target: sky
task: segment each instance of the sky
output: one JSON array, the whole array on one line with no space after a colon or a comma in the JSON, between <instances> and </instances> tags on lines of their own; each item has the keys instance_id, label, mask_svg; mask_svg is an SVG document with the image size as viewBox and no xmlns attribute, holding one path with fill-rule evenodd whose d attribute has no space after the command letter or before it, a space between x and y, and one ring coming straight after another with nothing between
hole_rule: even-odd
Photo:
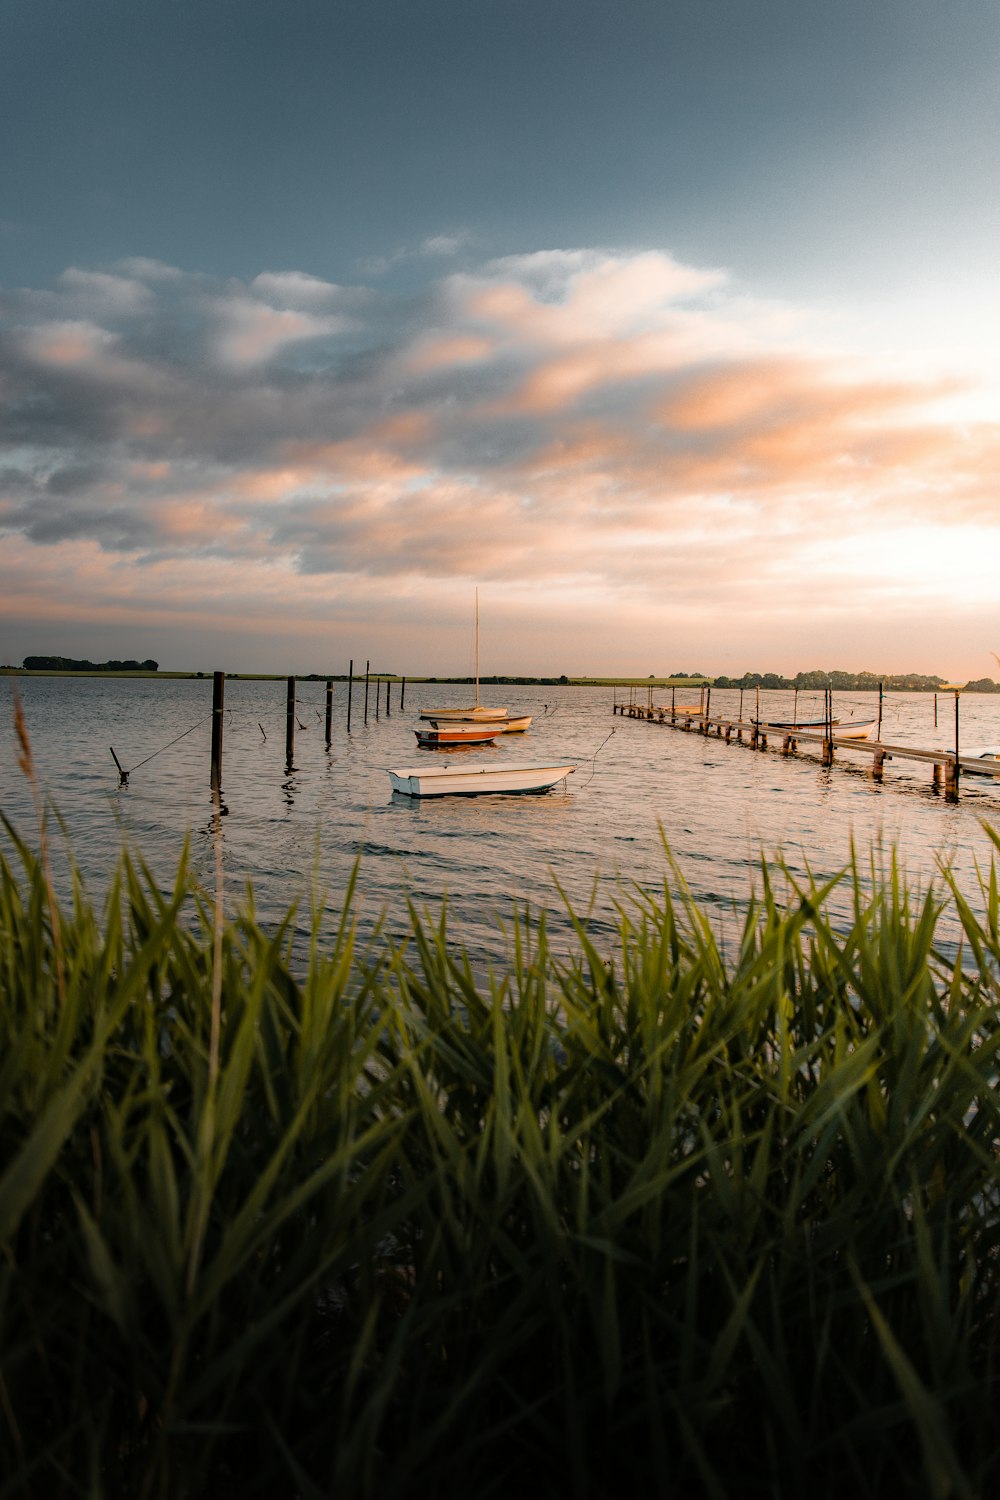
<instances>
[{"instance_id":1,"label":"sky","mask_svg":"<svg viewBox=\"0 0 1000 1500\"><path fill-rule=\"evenodd\" d=\"M831 669L935 673L954 682L998 675L1000 550L1000 11L985 0L481 0L5 0L0 5L0 659L17 666L26 654L146 659L176 670L343 672L349 659L410 676L468 673L477 588L483 674L628 676Z\"/></svg>"}]
</instances>

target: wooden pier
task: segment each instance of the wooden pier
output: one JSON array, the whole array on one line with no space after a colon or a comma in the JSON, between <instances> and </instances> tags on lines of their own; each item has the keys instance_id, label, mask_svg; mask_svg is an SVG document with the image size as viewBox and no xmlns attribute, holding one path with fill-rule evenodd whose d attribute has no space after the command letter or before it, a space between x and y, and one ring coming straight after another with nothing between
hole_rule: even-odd
<instances>
[{"instance_id":1,"label":"wooden pier","mask_svg":"<svg viewBox=\"0 0 1000 1500\"><path fill-rule=\"evenodd\" d=\"M660 706L649 704L615 702L613 712L622 716L705 736L743 743L756 750L767 750L772 742L785 756L797 752L800 742L819 746L822 764L827 767L834 763L835 752L848 751L871 756L873 778L882 782L886 761L905 760L924 763L931 767L932 784L935 789L943 787L948 800L957 800L962 772L1000 780L1000 761L993 762L941 749L924 749L837 734L838 725L805 728L798 726L771 724L763 720L714 715L703 708L676 704Z\"/></svg>"}]
</instances>

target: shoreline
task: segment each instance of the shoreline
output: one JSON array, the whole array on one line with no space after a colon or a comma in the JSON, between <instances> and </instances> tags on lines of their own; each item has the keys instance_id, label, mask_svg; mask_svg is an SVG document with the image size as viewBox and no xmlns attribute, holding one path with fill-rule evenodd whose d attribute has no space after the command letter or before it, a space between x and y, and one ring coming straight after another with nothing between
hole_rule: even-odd
<instances>
[{"instance_id":1,"label":"shoreline","mask_svg":"<svg viewBox=\"0 0 1000 1500\"><path fill-rule=\"evenodd\" d=\"M536 686L555 687L615 687L652 689L713 687L722 690L754 691L757 684L698 677L600 677L574 676L542 677L501 675L480 679L480 687ZM212 672L193 670L124 671L104 670L41 670L2 666L0 676L31 679L46 678L179 681L212 681ZM986 686L987 679L968 685L942 682L934 684L908 682L900 685L888 676L881 685L885 693L960 693L987 696L1000 695L1000 682ZM364 683L364 675L341 673L295 673L225 672L224 679L232 681L285 681L290 677L302 682ZM472 675L449 677L370 672L368 682L450 686L470 686L476 681ZM822 692L822 686L760 683L761 690L767 692ZM834 691L856 693L879 693L879 682L833 684Z\"/></svg>"}]
</instances>

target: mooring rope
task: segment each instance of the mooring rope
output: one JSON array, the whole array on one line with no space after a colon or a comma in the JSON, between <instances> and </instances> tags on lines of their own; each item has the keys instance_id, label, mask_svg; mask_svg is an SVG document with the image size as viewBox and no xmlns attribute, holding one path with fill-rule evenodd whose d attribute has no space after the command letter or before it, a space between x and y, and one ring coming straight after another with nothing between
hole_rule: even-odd
<instances>
[{"instance_id":1,"label":"mooring rope","mask_svg":"<svg viewBox=\"0 0 1000 1500\"><path fill-rule=\"evenodd\" d=\"M580 790L585 789L590 783L596 771L596 757L616 732L613 727L610 732L596 749L592 757L592 770L586 781L582 785Z\"/></svg>"},{"instance_id":2,"label":"mooring rope","mask_svg":"<svg viewBox=\"0 0 1000 1500\"><path fill-rule=\"evenodd\" d=\"M121 772L126 778L164 751L177 743L212 717L212 712L209 712L189 728L126 771Z\"/></svg>"}]
</instances>

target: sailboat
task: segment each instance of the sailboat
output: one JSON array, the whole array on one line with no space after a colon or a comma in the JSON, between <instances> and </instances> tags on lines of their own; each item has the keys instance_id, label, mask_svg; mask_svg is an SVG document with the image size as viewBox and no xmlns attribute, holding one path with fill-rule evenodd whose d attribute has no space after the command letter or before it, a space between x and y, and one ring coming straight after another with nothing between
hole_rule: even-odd
<instances>
[{"instance_id":1,"label":"sailboat","mask_svg":"<svg viewBox=\"0 0 1000 1500\"><path fill-rule=\"evenodd\" d=\"M479 701L479 613L477 588L475 596L475 700L474 705L462 708L449 708L421 710L419 716L421 720L460 722L500 722L508 718L508 709L504 707L497 708L481 705Z\"/></svg>"}]
</instances>

